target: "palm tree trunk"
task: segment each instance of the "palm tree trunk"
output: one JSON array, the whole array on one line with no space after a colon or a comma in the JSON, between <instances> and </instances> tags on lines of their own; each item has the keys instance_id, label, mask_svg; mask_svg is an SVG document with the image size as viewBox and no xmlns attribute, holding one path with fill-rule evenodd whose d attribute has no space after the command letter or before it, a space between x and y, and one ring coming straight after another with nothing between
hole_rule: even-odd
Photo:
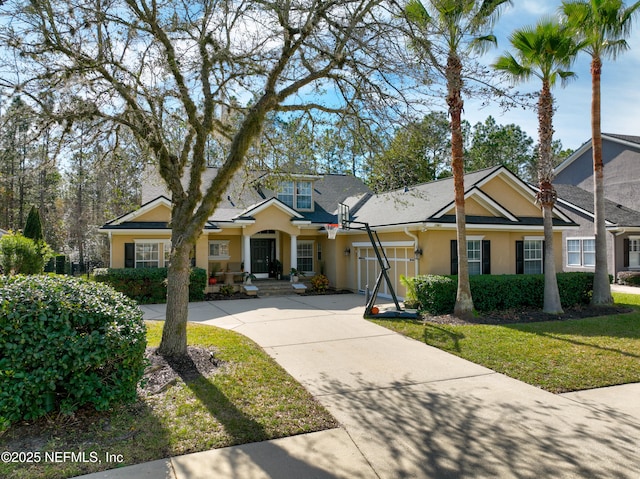
<instances>
[{"instance_id":1,"label":"palm tree trunk","mask_svg":"<svg viewBox=\"0 0 640 479\"><path fill-rule=\"evenodd\" d=\"M540 95L538 109L539 131L539 138L540 142L538 171L539 185L540 190L537 196L537 201L542 208L543 224L545 241L544 282L544 298L543 311L552 314L561 314L562 310L556 274L553 237L552 211L556 200L556 193L551 182L553 178L553 166L551 158L552 153L553 125L553 99L548 81L543 81L543 87Z\"/></svg>"},{"instance_id":2,"label":"palm tree trunk","mask_svg":"<svg viewBox=\"0 0 640 479\"><path fill-rule=\"evenodd\" d=\"M464 188L464 158L463 139L461 123L461 117L464 103L461 94L462 88L461 63L459 58L455 55L449 55L447 67L447 73L448 93L447 102L451 119L452 153L451 161L454 180L455 205L456 215L458 265L458 280L456 300L454 308L454 316L461 318L469 318L473 312L473 302L470 288L467 251Z\"/></svg>"},{"instance_id":3,"label":"palm tree trunk","mask_svg":"<svg viewBox=\"0 0 640 479\"><path fill-rule=\"evenodd\" d=\"M594 183L594 207L595 259L595 272L593 289L592 304L611 304L613 300L610 287L607 262L607 247L605 223L604 194L604 170L602 154L601 121L601 61L599 57L594 56L591 63L592 85L592 95L591 116Z\"/></svg>"}]
</instances>

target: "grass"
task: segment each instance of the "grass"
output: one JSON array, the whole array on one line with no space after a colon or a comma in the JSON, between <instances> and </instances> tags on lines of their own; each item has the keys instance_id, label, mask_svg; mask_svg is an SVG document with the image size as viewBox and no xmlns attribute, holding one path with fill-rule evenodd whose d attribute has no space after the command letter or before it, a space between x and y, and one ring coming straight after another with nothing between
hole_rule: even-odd
<instances>
[{"instance_id":1,"label":"grass","mask_svg":"<svg viewBox=\"0 0 640 479\"><path fill-rule=\"evenodd\" d=\"M141 400L134 404L118 406L107 413L83 412L72 417L49 417L30 424L15 425L0 436L0 450L37 451L43 456L48 451L85 452L88 459L96 457L102 462L81 463L76 460L54 463L50 461L31 464L8 464L0 462L0 478L62 478L189 453L327 429L338 426L330 414L315 401L309 393L281 368L257 345L245 337L233 332L210 326L189 323L188 328L189 345L215 348L217 359L224 361L224 366L215 374L207 378L202 377L186 384L181 381L164 393ZM162 322L147 322L148 346L158 346L161 336ZM109 461L105 453L112 454Z\"/></svg>"},{"instance_id":2,"label":"grass","mask_svg":"<svg viewBox=\"0 0 640 479\"><path fill-rule=\"evenodd\" d=\"M632 313L576 320L500 325L444 325L418 321L374 320L379 324L402 334L514 378L555 393L559 393L636 382L640 381L640 295L614 293L615 303L634 306L637 310Z\"/></svg>"}]
</instances>

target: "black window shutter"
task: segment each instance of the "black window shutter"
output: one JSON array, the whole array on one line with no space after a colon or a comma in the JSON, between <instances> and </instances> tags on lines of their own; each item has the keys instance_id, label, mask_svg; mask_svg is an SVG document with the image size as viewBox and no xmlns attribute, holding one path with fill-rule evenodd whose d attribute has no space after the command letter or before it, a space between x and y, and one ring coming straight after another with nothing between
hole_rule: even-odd
<instances>
[{"instance_id":1,"label":"black window shutter","mask_svg":"<svg viewBox=\"0 0 640 479\"><path fill-rule=\"evenodd\" d=\"M628 238L627 238L623 240L623 266L625 267L629 267L629 256L630 242Z\"/></svg>"},{"instance_id":2,"label":"black window shutter","mask_svg":"<svg viewBox=\"0 0 640 479\"><path fill-rule=\"evenodd\" d=\"M524 274L524 241L516 241L516 274Z\"/></svg>"},{"instance_id":3,"label":"black window shutter","mask_svg":"<svg viewBox=\"0 0 640 479\"><path fill-rule=\"evenodd\" d=\"M482 240L482 274L491 274L491 269L490 244L490 240Z\"/></svg>"},{"instance_id":4,"label":"black window shutter","mask_svg":"<svg viewBox=\"0 0 640 479\"><path fill-rule=\"evenodd\" d=\"M457 275L458 273L458 261L457 244L457 240L451 240L451 244L450 248L451 254L451 275Z\"/></svg>"},{"instance_id":5,"label":"black window shutter","mask_svg":"<svg viewBox=\"0 0 640 479\"><path fill-rule=\"evenodd\" d=\"M135 266L135 244L133 243L125 243L125 268L134 268Z\"/></svg>"}]
</instances>

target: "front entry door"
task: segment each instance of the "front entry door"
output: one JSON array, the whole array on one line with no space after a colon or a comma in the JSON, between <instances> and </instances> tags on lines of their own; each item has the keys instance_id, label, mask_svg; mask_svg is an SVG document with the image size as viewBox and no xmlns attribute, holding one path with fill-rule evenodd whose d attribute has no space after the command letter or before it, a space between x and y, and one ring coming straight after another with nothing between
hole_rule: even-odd
<instances>
[{"instance_id":1,"label":"front entry door","mask_svg":"<svg viewBox=\"0 0 640 479\"><path fill-rule=\"evenodd\" d=\"M269 264L275 260L275 249L276 243L274 238L257 238L255 239L251 239L251 273L256 274L269 274Z\"/></svg>"}]
</instances>

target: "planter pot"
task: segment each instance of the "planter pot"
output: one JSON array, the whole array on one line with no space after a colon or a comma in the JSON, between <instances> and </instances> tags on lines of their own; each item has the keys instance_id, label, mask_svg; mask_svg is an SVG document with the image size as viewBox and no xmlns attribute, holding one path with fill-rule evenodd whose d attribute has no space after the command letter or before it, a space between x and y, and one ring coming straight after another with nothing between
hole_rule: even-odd
<instances>
[{"instance_id":1,"label":"planter pot","mask_svg":"<svg viewBox=\"0 0 640 479\"><path fill-rule=\"evenodd\" d=\"M292 283L298 283L299 279L299 277L294 275L292 275L291 278Z\"/></svg>"},{"instance_id":2,"label":"planter pot","mask_svg":"<svg viewBox=\"0 0 640 479\"><path fill-rule=\"evenodd\" d=\"M211 279L210 277L208 281L209 285L215 285L217 283L217 279L212 277Z\"/></svg>"}]
</instances>

